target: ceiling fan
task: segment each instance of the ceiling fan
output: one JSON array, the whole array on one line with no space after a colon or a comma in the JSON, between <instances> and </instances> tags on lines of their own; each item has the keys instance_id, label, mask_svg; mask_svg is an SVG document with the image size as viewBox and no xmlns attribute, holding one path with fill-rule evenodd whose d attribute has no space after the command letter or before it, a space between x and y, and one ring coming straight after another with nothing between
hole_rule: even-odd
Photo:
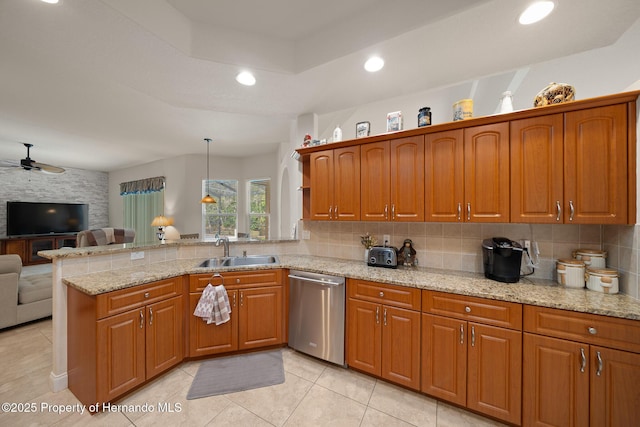
<instances>
[{"instance_id":1,"label":"ceiling fan","mask_svg":"<svg viewBox=\"0 0 640 427\"><path fill-rule=\"evenodd\" d=\"M17 161L7 160L0 161L0 166L13 167L21 167L26 170L31 170L40 172L53 174L57 174L65 172L65 169L60 167L54 166L48 164L37 162L30 158L30 149L34 144L24 143L23 144L27 149L27 154L26 158L20 160L19 163Z\"/></svg>"}]
</instances>

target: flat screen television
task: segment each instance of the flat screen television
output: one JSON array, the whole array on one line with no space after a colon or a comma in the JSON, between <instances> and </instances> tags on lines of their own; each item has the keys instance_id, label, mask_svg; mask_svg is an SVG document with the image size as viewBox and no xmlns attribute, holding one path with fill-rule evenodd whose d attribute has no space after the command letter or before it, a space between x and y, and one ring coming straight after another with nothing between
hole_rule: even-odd
<instances>
[{"instance_id":1,"label":"flat screen television","mask_svg":"<svg viewBox=\"0 0 640 427\"><path fill-rule=\"evenodd\" d=\"M60 234L75 233L83 230L88 229L88 204L60 203L23 202L15 201L7 201L7 236L39 235L52 234Z\"/></svg>"}]
</instances>

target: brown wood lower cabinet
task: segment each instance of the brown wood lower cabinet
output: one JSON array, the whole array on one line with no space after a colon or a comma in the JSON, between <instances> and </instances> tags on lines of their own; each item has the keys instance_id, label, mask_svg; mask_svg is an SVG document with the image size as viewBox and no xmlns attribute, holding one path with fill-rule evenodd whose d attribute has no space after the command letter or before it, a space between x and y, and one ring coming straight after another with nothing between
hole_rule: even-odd
<instances>
[{"instance_id":1,"label":"brown wood lower cabinet","mask_svg":"<svg viewBox=\"0 0 640 427\"><path fill-rule=\"evenodd\" d=\"M283 270L267 270L259 272L237 272L223 273L219 278L208 275L192 275L190 279L189 332L189 356L193 357L217 354L241 350L278 345L284 343L283 278ZM231 318L229 322L220 325L208 324L202 319L192 315L204 288L208 282L215 284L225 283L231 306Z\"/></svg>"},{"instance_id":2,"label":"brown wood lower cabinet","mask_svg":"<svg viewBox=\"0 0 640 427\"><path fill-rule=\"evenodd\" d=\"M430 395L461 405L478 412L518 425L521 419L521 384L522 358L521 305L423 290L422 313L422 379L421 390ZM492 326L488 324L506 325L512 328Z\"/></svg>"},{"instance_id":3,"label":"brown wood lower cabinet","mask_svg":"<svg viewBox=\"0 0 640 427\"><path fill-rule=\"evenodd\" d=\"M420 290L357 280L347 280L347 292L349 296L347 303L347 362L350 367L388 380L416 390L420 388L420 305ZM414 307L414 309L400 308L402 307Z\"/></svg>"},{"instance_id":4,"label":"brown wood lower cabinet","mask_svg":"<svg viewBox=\"0 0 640 427\"><path fill-rule=\"evenodd\" d=\"M524 333L523 426L626 426L637 425L640 414L640 322L629 320L525 305L524 318Z\"/></svg>"},{"instance_id":5,"label":"brown wood lower cabinet","mask_svg":"<svg viewBox=\"0 0 640 427\"><path fill-rule=\"evenodd\" d=\"M184 356L182 278L176 278L93 296L87 295L73 288L68 288L68 339L68 387L82 403L88 405L111 401L162 372L180 363Z\"/></svg>"}]
</instances>

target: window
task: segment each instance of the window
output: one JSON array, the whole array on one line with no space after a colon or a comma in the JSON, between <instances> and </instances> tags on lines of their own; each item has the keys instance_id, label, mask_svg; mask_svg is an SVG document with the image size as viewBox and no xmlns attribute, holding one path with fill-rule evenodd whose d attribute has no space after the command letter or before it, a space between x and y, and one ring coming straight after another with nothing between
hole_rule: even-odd
<instances>
[{"instance_id":1,"label":"window","mask_svg":"<svg viewBox=\"0 0 640 427\"><path fill-rule=\"evenodd\" d=\"M270 179L264 179L262 180L253 180L249 181L249 223L250 237L261 239L269 239L270 213Z\"/></svg>"},{"instance_id":2,"label":"window","mask_svg":"<svg viewBox=\"0 0 640 427\"><path fill-rule=\"evenodd\" d=\"M216 204L202 204L203 232L203 239L208 240L216 239L221 236L235 237L237 232L237 206L238 180L203 180L202 196L209 194L216 200Z\"/></svg>"},{"instance_id":3,"label":"window","mask_svg":"<svg viewBox=\"0 0 640 427\"><path fill-rule=\"evenodd\" d=\"M151 226L152 219L156 216L164 214L164 199L165 177L155 177L134 181L126 182L120 184L120 193L123 198L124 213L123 226L126 228L134 229L136 233L135 238L135 243L146 243L157 241L157 228Z\"/></svg>"}]
</instances>

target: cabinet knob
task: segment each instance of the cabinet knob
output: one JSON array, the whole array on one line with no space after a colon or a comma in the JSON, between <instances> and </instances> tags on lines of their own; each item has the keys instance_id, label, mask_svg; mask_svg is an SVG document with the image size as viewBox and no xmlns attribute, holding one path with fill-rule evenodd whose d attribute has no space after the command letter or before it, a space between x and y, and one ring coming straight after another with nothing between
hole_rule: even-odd
<instances>
[{"instance_id":1,"label":"cabinet knob","mask_svg":"<svg viewBox=\"0 0 640 427\"><path fill-rule=\"evenodd\" d=\"M379 293L379 297L384 297L384 292L380 291Z\"/></svg>"},{"instance_id":2,"label":"cabinet knob","mask_svg":"<svg viewBox=\"0 0 640 427\"><path fill-rule=\"evenodd\" d=\"M150 295L149 292L145 292L144 297L145 298L149 298Z\"/></svg>"},{"instance_id":3,"label":"cabinet knob","mask_svg":"<svg viewBox=\"0 0 640 427\"><path fill-rule=\"evenodd\" d=\"M242 279L237 278L236 281L237 284L240 284L241 280Z\"/></svg>"},{"instance_id":4,"label":"cabinet knob","mask_svg":"<svg viewBox=\"0 0 640 427\"><path fill-rule=\"evenodd\" d=\"M597 333L597 329L593 327L589 327L588 330L588 332L592 335L596 335Z\"/></svg>"},{"instance_id":5,"label":"cabinet knob","mask_svg":"<svg viewBox=\"0 0 640 427\"><path fill-rule=\"evenodd\" d=\"M471 312L471 308L469 306L465 306L465 311L466 313L470 313Z\"/></svg>"}]
</instances>

